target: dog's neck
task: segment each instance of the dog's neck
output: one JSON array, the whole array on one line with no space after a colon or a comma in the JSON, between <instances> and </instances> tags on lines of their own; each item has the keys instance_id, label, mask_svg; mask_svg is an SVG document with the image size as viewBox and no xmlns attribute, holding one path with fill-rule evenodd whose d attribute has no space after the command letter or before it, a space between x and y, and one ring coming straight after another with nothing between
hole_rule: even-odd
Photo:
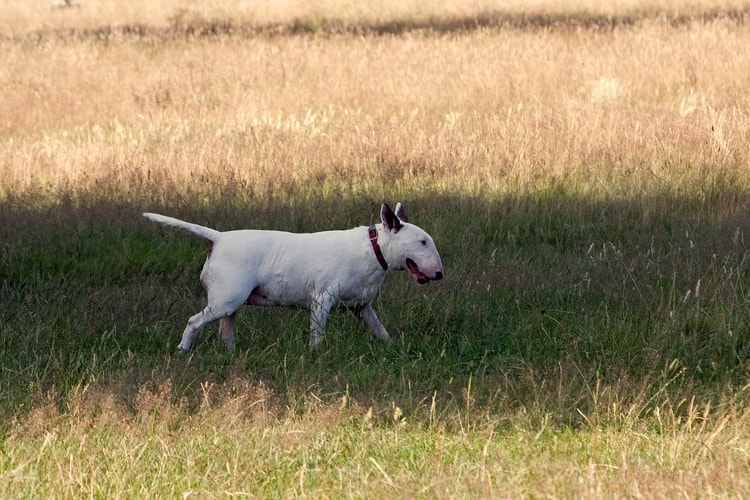
<instances>
[{"instance_id":1,"label":"dog's neck","mask_svg":"<svg viewBox=\"0 0 750 500\"><path fill-rule=\"evenodd\" d=\"M385 259L382 253L380 246L378 242L378 231L375 225L368 227L368 233L369 237L372 247L374 253L379 263L383 270L388 270L388 264Z\"/></svg>"}]
</instances>

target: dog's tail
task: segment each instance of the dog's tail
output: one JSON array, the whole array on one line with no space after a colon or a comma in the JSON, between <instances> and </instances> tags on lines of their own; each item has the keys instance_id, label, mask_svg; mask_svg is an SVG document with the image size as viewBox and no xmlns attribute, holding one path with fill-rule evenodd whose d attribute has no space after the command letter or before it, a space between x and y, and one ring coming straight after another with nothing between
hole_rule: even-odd
<instances>
[{"instance_id":1,"label":"dog's tail","mask_svg":"<svg viewBox=\"0 0 750 500\"><path fill-rule=\"evenodd\" d=\"M152 221L168 226L182 229L215 243L218 239L221 233L221 232L210 228L180 220L175 218L153 213L143 213L143 216Z\"/></svg>"}]
</instances>

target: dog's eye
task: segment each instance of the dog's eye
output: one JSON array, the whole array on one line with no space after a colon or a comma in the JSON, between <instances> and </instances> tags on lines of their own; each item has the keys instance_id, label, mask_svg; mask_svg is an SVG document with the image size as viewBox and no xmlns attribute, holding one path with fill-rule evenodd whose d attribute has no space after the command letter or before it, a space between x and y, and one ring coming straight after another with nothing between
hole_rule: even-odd
<instances>
[{"instance_id":1,"label":"dog's eye","mask_svg":"<svg viewBox=\"0 0 750 500\"><path fill-rule=\"evenodd\" d=\"M421 244L424 246L428 245L427 244L427 241L425 240L421 240Z\"/></svg>"}]
</instances>

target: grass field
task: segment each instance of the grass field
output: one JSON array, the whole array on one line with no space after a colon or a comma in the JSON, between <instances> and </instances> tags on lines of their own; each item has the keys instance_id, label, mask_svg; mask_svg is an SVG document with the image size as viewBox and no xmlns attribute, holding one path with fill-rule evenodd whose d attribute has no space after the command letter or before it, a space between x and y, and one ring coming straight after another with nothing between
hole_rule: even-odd
<instances>
[{"instance_id":1,"label":"grass field","mask_svg":"<svg viewBox=\"0 0 750 500\"><path fill-rule=\"evenodd\" d=\"M90 1L62 10L11 0L0 6L0 497L405 497L444 498L591 497L740 497L750 494L750 93L750 5L742 2L622 1L450 2L439 9L423 1L379 2L356 8L345 2L151 2ZM156 211L215 227L313 231L374 223L382 201L403 202L415 222L432 234L444 260L446 279L423 287L397 272L387 278L375 308L396 340L388 347L371 338L349 314L333 313L322 349L308 351L306 311L245 308L238 319L238 352L226 354L211 324L187 356L173 353L185 323L205 302L198 278L206 251L204 242L146 222L140 212Z\"/></svg>"}]
</instances>

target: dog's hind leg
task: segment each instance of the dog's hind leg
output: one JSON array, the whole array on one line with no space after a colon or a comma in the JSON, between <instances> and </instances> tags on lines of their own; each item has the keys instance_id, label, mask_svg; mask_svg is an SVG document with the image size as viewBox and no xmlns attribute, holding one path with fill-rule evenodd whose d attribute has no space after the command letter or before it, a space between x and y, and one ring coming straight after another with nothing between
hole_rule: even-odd
<instances>
[{"instance_id":1,"label":"dog's hind leg","mask_svg":"<svg viewBox=\"0 0 750 500\"><path fill-rule=\"evenodd\" d=\"M190 317L183 333L181 341L178 347L178 351L182 353L187 353L199 331L207 324L220 318L234 316L237 308L219 308L209 305L200 312ZM223 333L221 338L224 340ZM233 330L232 332L232 341L233 339ZM231 324L233 325L233 320Z\"/></svg>"},{"instance_id":2,"label":"dog's hind leg","mask_svg":"<svg viewBox=\"0 0 750 500\"><path fill-rule=\"evenodd\" d=\"M234 332L234 325L236 318L236 312L221 318L219 325L219 335L224 344L229 351L234 351L236 347Z\"/></svg>"},{"instance_id":3,"label":"dog's hind leg","mask_svg":"<svg viewBox=\"0 0 750 500\"><path fill-rule=\"evenodd\" d=\"M229 351L235 351L234 325L237 311L248 299L254 286L252 282L243 281L230 267L217 266L215 257L211 266L208 260L201 274L201 280L207 292L207 307L201 312L193 316L189 320L178 349L183 352L188 352L198 332L207 324L213 321L220 320L219 329L219 336Z\"/></svg>"},{"instance_id":4,"label":"dog's hind leg","mask_svg":"<svg viewBox=\"0 0 750 500\"><path fill-rule=\"evenodd\" d=\"M361 322L367 326L373 336L387 343L391 341L391 338L387 331L380 321L375 312L371 303L368 303L362 307L357 309L356 313Z\"/></svg>"},{"instance_id":5,"label":"dog's hind leg","mask_svg":"<svg viewBox=\"0 0 750 500\"><path fill-rule=\"evenodd\" d=\"M182 336L181 341L177 348L178 352L183 353L187 353L189 350L197 334L204 325L215 318L207 319L210 314L210 309L207 307L202 311L190 317Z\"/></svg>"}]
</instances>

